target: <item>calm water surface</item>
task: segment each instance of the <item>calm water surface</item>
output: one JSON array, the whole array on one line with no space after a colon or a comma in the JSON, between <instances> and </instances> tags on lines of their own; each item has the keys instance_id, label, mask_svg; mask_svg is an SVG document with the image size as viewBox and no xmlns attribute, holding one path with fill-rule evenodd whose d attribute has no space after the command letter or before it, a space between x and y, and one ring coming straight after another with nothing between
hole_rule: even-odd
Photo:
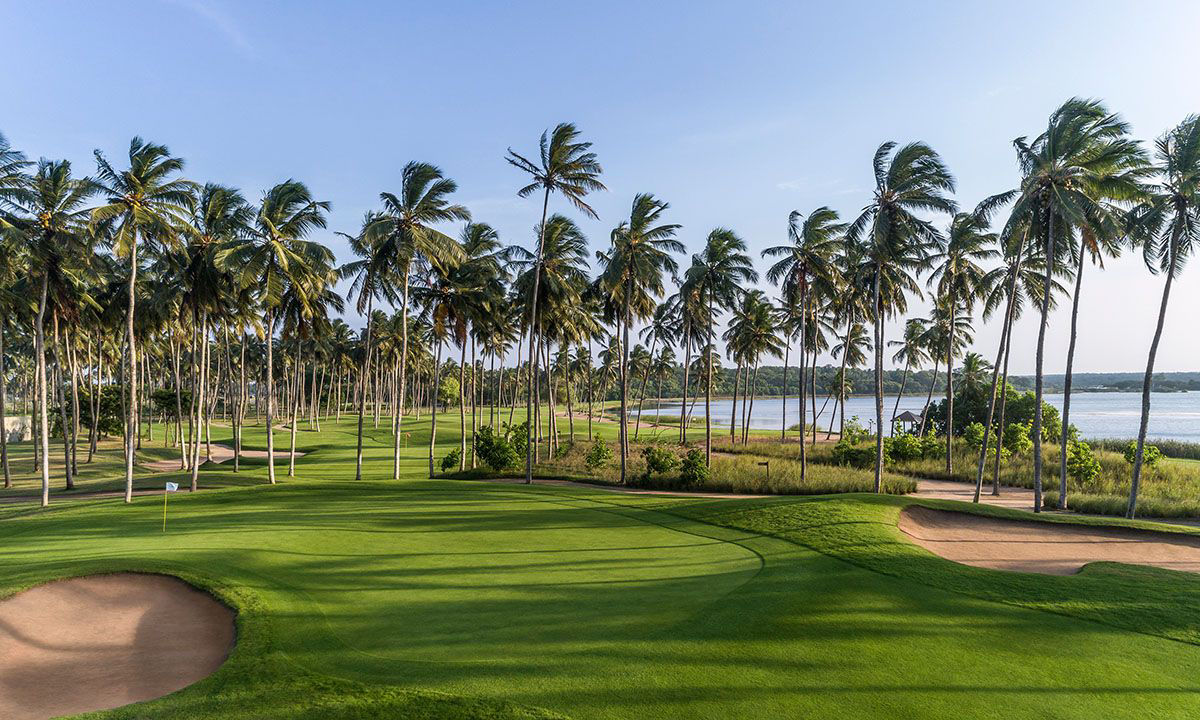
<instances>
[{"instance_id":1,"label":"calm water surface","mask_svg":"<svg viewBox=\"0 0 1200 720\"><path fill-rule=\"evenodd\" d=\"M1074 393L1072 397L1070 422L1078 427L1084 438L1134 438L1137 434L1141 405L1141 393ZM1200 393L1156 393L1152 395L1148 435L1152 438L1200 442ZM781 398L760 397L755 399L750 425L755 428L779 428L783 419L783 404ZM874 400L870 397L854 397L847 400L846 418L857 416L865 427L874 423ZM732 403L731 399L713 400L713 417L716 424L729 425ZM912 410L917 415L925 405L926 396L902 396L898 411ZM823 428L829 426L833 405L831 401L821 410L825 400L823 396L817 400L818 424ZM789 426L798 420L797 400L793 397L788 400L786 421ZM680 415L680 403L663 403L662 412L668 415ZM895 406L896 397L891 395L885 403L885 424ZM1060 393L1046 396L1047 401L1061 410L1063 397ZM704 417L704 405L702 397L694 406L693 417ZM654 400L648 398L644 411L648 416L655 413Z\"/></svg>"}]
</instances>

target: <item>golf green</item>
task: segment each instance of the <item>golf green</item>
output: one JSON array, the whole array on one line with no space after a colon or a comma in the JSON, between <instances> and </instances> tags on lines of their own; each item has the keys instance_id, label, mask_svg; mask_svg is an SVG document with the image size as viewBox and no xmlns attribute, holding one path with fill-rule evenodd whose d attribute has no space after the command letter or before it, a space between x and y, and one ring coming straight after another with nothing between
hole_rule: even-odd
<instances>
[{"instance_id":1,"label":"golf green","mask_svg":"<svg viewBox=\"0 0 1200 720\"><path fill-rule=\"evenodd\" d=\"M238 645L230 659L214 676L167 698L98 715L111 718L390 717L752 718L819 717L1034 718L1189 717L1200 702L1200 647L1133 624L1133 629L1102 621L1123 611L1192 621L1172 607L1148 607L1147 596L1124 596L1130 586L1087 571L1069 579L1014 576L1031 588L1048 588L1093 611L1074 612L1069 602L1050 612L996 598L992 571L964 568L903 544L894 531L896 506L860 496L734 501L621 496L589 489L427 479L417 422L400 481L391 481L389 439L384 429L370 436L366 481L354 482L353 431L349 423L300 434L296 480L170 496L168 531L163 533L161 497L139 497L130 508L115 500L65 502L47 512L14 505L0 514L0 595L55 577L124 569L168 572L210 589L239 610ZM1192 598L1200 580L1184 573L1139 569L1138 583L1159 582ZM900 551L938 576L907 575L885 562ZM233 473L221 466L202 473L206 485L219 485ZM261 463L243 468L242 476L265 475ZM817 523L804 513L838 509Z\"/></svg>"}]
</instances>

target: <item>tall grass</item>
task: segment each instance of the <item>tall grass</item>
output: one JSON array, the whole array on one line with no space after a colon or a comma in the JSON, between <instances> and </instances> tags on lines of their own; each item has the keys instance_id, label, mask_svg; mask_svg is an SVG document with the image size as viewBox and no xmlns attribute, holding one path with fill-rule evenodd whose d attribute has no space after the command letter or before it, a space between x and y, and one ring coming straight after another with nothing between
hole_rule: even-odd
<instances>
[{"instance_id":1,"label":"tall grass","mask_svg":"<svg viewBox=\"0 0 1200 720\"><path fill-rule=\"evenodd\" d=\"M1157 447L1167 457L1179 459L1200 460L1200 443L1196 443L1174 440L1151 440L1146 441ZM1086 441L1094 448L1099 448L1119 453L1123 453L1128 445L1136 440L1131 439L1111 438L1103 438Z\"/></svg>"}]
</instances>

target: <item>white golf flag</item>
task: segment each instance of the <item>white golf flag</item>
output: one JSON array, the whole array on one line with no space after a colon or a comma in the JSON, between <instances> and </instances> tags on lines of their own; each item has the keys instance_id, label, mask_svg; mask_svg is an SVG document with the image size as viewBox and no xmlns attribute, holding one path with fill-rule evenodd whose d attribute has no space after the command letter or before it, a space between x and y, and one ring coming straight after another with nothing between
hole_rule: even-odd
<instances>
[{"instance_id":1,"label":"white golf flag","mask_svg":"<svg viewBox=\"0 0 1200 720\"><path fill-rule=\"evenodd\" d=\"M178 491L178 483L172 482L165 482L165 492L173 492Z\"/></svg>"}]
</instances>

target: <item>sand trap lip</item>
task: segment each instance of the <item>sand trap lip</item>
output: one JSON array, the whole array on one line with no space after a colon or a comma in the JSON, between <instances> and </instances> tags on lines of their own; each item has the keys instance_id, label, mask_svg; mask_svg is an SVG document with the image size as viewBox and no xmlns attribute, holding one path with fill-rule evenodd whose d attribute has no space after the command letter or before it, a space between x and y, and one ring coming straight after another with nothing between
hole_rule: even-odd
<instances>
[{"instance_id":1,"label":"sand trap lip","mask_svg":"<svg viewBox=\"0 0 1200 720\"><path fill-rule=\"evenodd\" d=\"M212 674L227 659L235 640L234 613L215 598L178 579L164 575L123 573L67 579L44 584L0 601L0 716L9 720L35 720L117 707L167 695Z\"/></svg>"},{"instance_id":2,"label":"sand trap lip","mask_svg":"<svg viewBox=\"0 0 1200 720\"><path fill-rule=\"evenodd\" d=\"M913 505L901 510L898 526L916 544L944 558L967 565L1002 570L1059 575L1074 574L1090 562L1115 562L1145 565L1190 572L1200 572L1200 537L1181 534L1134 529L999 519L965 513L937 510Z\"/></svg>"}]
</instances>

